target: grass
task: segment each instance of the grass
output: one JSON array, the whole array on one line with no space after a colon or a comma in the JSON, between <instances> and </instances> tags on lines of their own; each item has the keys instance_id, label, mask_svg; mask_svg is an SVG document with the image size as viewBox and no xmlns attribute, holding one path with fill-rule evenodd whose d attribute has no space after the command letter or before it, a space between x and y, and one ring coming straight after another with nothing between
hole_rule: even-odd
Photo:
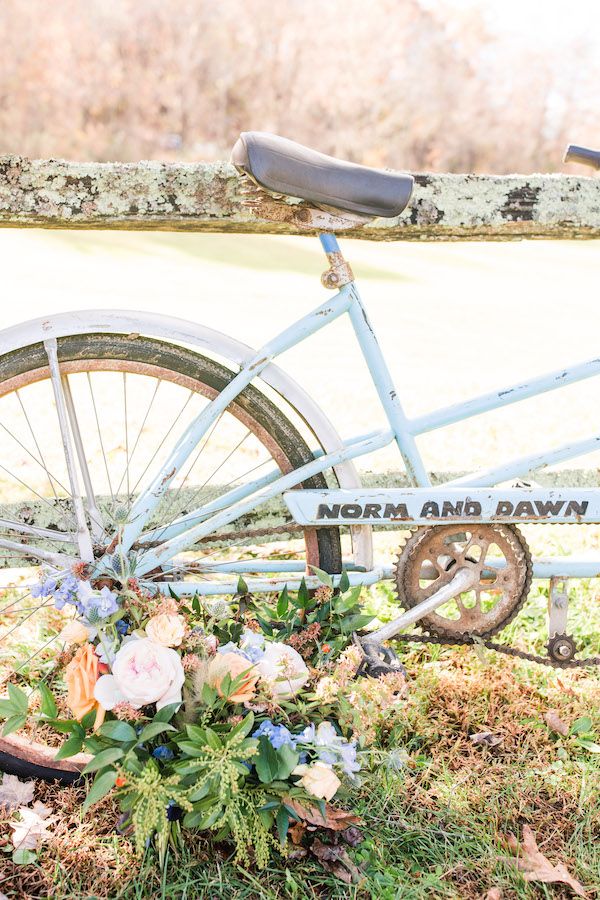
<instances>
[{"instance_id":1,"label":"grass","mask_svg":"<svg viewBox=\"0 0 600 900\"><path fill-rule=\"evenodd\" d=\"M79 812L82 790L39 785L38 797L55 806L61 817L53 838L33 866L16 867L6 858L0 871L0 890L11 898L163 898L332 898L353 897L412 900L431 897L476 899L496 886L505 898L569 897L568 888L526 884L514 866L503 861L509 832L521 839L524 824L531 826L541 849L553 863L563 862L588 889L590 897L600 895L600 757L579 746L575 737L559 737L544 722L547 711L554 708L566 724L589 715L595 735L600 735L600 681L596 673L580 670L561 672L466 648L413 646L400 648L411 680L402 716L381 747L367 756L362 785L348 801L362 817L363 843L347 852L364 873L364 883L349 888L314 861L274 859L266 872L244 871L231 861L228 847L199 839L192 848L172 857L162 879L152 855L136 861L130 842L114 833L117 810L109 798L83 821ZM499 639L540 649L543 644L545 585L537 581L524 611ZM598 606L595 582L579 582L569 626L587 652L597 652ZM394 612L393 598L387 587L380 587L365 599L385 619ZM496 748L473 744L469 736L486 730L503 739Z\"/></svg>"}]
</instances>

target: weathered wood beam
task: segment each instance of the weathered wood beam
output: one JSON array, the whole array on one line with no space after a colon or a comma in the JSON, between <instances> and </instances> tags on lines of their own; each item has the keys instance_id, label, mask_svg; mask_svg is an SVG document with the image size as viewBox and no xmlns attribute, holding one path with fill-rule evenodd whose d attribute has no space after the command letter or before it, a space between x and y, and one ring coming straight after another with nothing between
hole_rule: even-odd
<instances>
[{"instance_id":1,"label":"weathered wood beam","mask_svg":"<svg viewBox=\"0 0 600 900\"><path fill-rule=\"evenodd\" d=\"M318 225L309 206L299 201L277 202L264 195L252 209L245 206L241 179L230 164L138 163L82 163L57 160L33 160L12 156L0 157L0 227L32 227L74 229L104 229L304 234ZM502 176L417 174L414 195L407 210L397 219L379 219L348 231L350 236L372 240L510 240L526 238L575 239L600 237L600 181L592 178L561 175Z\"/></svg>"}]
</instances>

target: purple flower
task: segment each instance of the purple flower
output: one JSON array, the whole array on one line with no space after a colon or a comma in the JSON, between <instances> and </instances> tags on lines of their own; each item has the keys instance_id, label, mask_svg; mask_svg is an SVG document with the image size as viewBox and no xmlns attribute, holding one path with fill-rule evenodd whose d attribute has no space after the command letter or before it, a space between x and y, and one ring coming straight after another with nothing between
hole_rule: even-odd
<instances>
[{"instance_id":1,"label":"purple flower","mask_svg":"<svg viewBox=\"0 0 600 900\"><path fill-rule=\"evenodd\" d=\"M265 720L260 725L253 733L251 737L258 738L262 736L267 738L275 750L280 749L284 744L288 744L295 749L297 740L293 734L283 725L275 725L271 720Z\"/></svg>"}]
</instances>

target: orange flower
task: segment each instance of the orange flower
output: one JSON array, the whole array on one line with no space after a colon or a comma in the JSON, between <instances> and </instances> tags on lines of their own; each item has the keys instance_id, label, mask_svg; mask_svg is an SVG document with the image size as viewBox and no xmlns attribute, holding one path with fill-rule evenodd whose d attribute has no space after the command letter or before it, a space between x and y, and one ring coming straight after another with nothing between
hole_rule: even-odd
<instances>
[{"instance_id":1,"label":"orange flower","mask_svg":"<svg viewBox=\"0 0 600 900\"><path fill-rule=\"evenodd\" d=\"M89 642L79 648L64 672L68 690L67 703L75 718L80 722L86 714L95 709L96 715L94 730L98 729L104 720L105 710L94 697L94 688L98 677L99 661L93 647Z\"/></svg>"},{"instance_id":2,"label":"orange flower","mask_svg":"<svg viewBox=\"0 0 600 900\"><path fill-rule=\"evenodd\" d=\"M220 696L224 696L221 686L224 677L228 674L232 680L245 673L241 684L234 693L228 697L229 701L236 703L241 703L251 700L255 693L257 679L259 674L255 667L249 661L239 654L232 652L228 653L217 653L212 659L208 667L208 683L217 690Z\"/></svg>"}]
</instances>

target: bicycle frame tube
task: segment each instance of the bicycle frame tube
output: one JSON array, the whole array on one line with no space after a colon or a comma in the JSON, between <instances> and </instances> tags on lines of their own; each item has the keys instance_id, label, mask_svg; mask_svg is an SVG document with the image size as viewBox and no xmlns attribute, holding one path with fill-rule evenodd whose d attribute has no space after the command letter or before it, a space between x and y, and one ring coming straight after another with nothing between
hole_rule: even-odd
<instances>
[{"instance_id":1,"label":"bicycle frame tube","mask_svg":"<svg viewBox=\"0 0 600 900\"><path fill-rule=\"evenodd\" d=\"M137 540L163 540L160 545L141 554L136 572L141 577L158 566L163 566L198 541L255 509L262 503L341 462L366 455L395 441L403 458L409 480L415 489L420 489L424 499L439 499L442 488L432 488L415 439L419 435L596 375L600 375L600 358L549 373L526 384L519 384L411 419L406 417L388 368L354 282L350 280L331 298L271 340L249 360L221 393L205 407L184 433L146 491L137 500L121 536L122 551L127 552ZM349 316L359 347L368 367L390 428L347 440L337 449L327 453L318 452L313 461L286 475L274 470L252 483L241 485L165 527L144 531L148 518L205 434L232 401L278 356L345 314ZM489 487L537 468L600 449L600 434L541 453L511 460L499 466L466 475L446 483L446 487ZM298 572L297 562L279 563L275 568L238 565L206 566L207 572ZM341 252L334 235L320 235L321 243L328 256ZM201 582L204 593L227 593L226 585L217 586ZM281 576L259 583L280 583ZM587 566L586 571L596 571L595 563ZM299 498L302 492L293 492Z\"/></svg>"}]
</instances>

